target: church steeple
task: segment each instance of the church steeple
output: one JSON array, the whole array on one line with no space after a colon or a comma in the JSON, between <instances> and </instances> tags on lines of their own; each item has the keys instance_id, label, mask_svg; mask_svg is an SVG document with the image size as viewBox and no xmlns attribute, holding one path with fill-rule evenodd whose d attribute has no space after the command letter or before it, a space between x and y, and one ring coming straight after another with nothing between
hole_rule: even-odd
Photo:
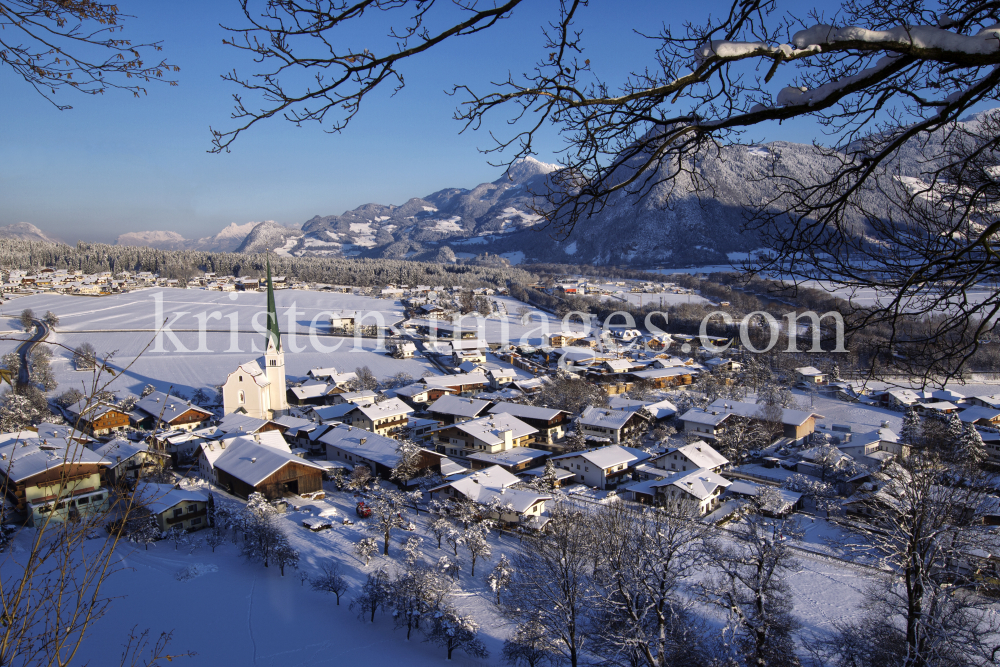
<instances>
[{"instance_id":1,"label":"church steeple","mask_svg":"<svg viewBox=\"0 0 1000 667\"><path fill-rule=\"evenodd\" d=\"M281 351L280 334L274 296L269 260L268 258L266 267L267 273L267 348L273 343L275 350Z\"/></svg>"}]
</instances>

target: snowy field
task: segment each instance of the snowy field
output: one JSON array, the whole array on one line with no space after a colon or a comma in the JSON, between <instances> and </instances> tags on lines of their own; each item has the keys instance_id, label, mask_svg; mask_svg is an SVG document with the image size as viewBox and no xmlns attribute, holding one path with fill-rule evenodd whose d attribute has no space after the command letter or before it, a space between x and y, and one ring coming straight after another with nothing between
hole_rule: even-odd
<instances>
[{"instance_id":1,"label":"snowy field","mask_svg":"<svg viewBox=\"0 0 1000 667\"><path fill-rule=\"evenodd\" d=\"M60 323L48 340L67 347L54 347L53 367L61 390L90 383L92 374L73 370L71 349L89 341L101 357L113 354L109 367L119 374L108 388L137 394L146 384L188 392L198 388L210 389L222 383L238 364L262 355L265 293L224 293L199 290L150 289L108 297L79 297L63 295L39 295L19 298L6 303L0 327L16 328L11 316L29 307L39 315L50 309L60 317ZM275 292L286 355L286 367L289 380L304 376L311 368L332 366L347 371L367 364L380 379L404 371L416 378L435 368L424 359L395 360L377 348L377 340L327 336L330 312L343 310L375 313L363 322L379 320L390 326L403 318L399 302L351 295L285 290ZM155 334L156 323L168 319L171 333ZM13 350L17 342L0 340L0 354Z\"/></svg>"},{"instance_id":2,"label":"snowy field","mask_svg":"<svg viewBox=\"0 0 1000 667\"><path fill-rule=\"evenodd\" d=\"M317 665L365 664L422 666L445 663L444 649L425 642L419 633L407 643L404 630L394 630L390 616L378 615L374 624L360 621L347 607L369 572L384 564L391 572L401 564L401 543L415 533L398 531L394 534L388 559L378 554L367 567L354 555L353 544L367 535L360 520L353 526L334 525L332 529L313 534L300 525L309 515L289 510L279 523L301 555L299 571L287 570L283 578L276 568L243 562L236 546L227 542L214 553L202 543L205 533L192 534L193 546L176 549L167 541L156 543L147 551L125 544L118 554L125 569L110 578L105 593L116 598L108 614L95 625L79 658L92 664L116 664L129 628L173 631L172 652L197 652L197 657L175 661L178 665L306 667ZM855 613L871 571L803 551L798 571L789 576L797 616L809 633L828 633L836 622ZM502 642L511 629L493 610L485 578L501 554L512 555L519 546L516 538L490 536L493 561L477 563L476 577L470 575L468 554L462 547L456 560L446 543L440 551L425 530L427 515L413 516L407 516L416 523L425 562L434 563L446 553L463 566L451 601L461 612L476 617L490 657L480 662L457 651L452 663L464 667L500 666ZM343 564L351 587L338 608L332 595L312 591L299 574L314 575L331 559ZM353 516L354 497L333 491L326 500L309 503L320 508L335 507L339 517ZM23 545L31 532L25 529L18 541Z\"/></svg>"}]
</instances>

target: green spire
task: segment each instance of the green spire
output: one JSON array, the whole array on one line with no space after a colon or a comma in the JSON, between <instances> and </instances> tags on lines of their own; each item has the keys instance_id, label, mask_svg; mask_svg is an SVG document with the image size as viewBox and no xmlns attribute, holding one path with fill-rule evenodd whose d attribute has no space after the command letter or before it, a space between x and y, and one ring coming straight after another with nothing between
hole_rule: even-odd
<instances>
[{"instance_id":1,"label":"green spire","mask_svg":"<svg viewBox=\"0 0 1000 667\"><path fill-rule=\"evenodd\" d=\"M280 332L278 324L278 319L275 304L269 259L267 261L267 343L274 343L276 350L280 351Z\"/></svg>"}]
</instances>

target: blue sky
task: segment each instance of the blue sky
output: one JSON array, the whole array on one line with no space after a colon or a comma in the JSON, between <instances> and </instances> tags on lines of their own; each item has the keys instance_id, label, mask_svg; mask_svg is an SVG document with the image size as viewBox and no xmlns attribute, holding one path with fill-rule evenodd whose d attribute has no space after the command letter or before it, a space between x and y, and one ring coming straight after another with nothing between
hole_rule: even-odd
<instances>
[{"instance_id":1,"label":"blue sky","mask_svg":"<svg viewBox=\"0 0 1000 667\"><path fill-rule=\"evenodd\" d=\"M181 67L177 88L151 84L147 98L135 99L125 93L91 97L64 90L57 99L74 104L72 111L58 111L8 70L0 69L0 184L0 225L26 221L69 243L79 239L110 241L125 231L172 229L191 239L211 235L229 223L272 219L282 223L301 223L315 215L337 214L369 202L394 204L447 187L470 187L502 175L477 148L490 145L486 131L459 135L460 123L451 119L456 101L442 92L454 83L476 84L482 90L490 80L527 70L542 52L540 25L555 14L554 0L535 0L529 8L478 37L456 42L405 66L407 87L392 99L386 93L371 99L344 134L326 134L315 124L299 127L275 118L238 139L230 154L211 155L209 127L230 128L231 95L239 90L219 77L226 70L249 71L247 56L221 44L225 33L218 24L239 22L236 0L175 0L161 4L142 0L121 3L122 10L135 14L127 33L134 40L163 39L166 58ZM661 21L678 25L685 19L703 20L706 7L724 11L724 4L606 1L596 0L581 19L586 53L600 76L612 83L652 61L655 43L632 34L635 27L655 33ZM768 137L807 142L817 133L814 125L803 124L764 129ZM559 139L550 134L539 144L541 161L554 161ZM498 115L490 129L503 133L507 126Z\"/></svg>"}]
</instances>

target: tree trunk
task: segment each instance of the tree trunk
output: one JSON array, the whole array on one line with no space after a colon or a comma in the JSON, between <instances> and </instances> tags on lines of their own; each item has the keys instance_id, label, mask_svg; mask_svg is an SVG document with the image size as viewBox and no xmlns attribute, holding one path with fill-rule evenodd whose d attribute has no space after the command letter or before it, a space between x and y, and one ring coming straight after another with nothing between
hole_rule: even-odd
<instances>
[{"instance_id":1,"label":"tree trunk","mask_svg":"<svg viewBox=\"0 0 1000 667\"><path fill-rule=\"evenodd\" d=\"M389 555L389 548L390 532L386 530L384 537L384 555L387 556Z\"/></svg>"}]
</instances>

